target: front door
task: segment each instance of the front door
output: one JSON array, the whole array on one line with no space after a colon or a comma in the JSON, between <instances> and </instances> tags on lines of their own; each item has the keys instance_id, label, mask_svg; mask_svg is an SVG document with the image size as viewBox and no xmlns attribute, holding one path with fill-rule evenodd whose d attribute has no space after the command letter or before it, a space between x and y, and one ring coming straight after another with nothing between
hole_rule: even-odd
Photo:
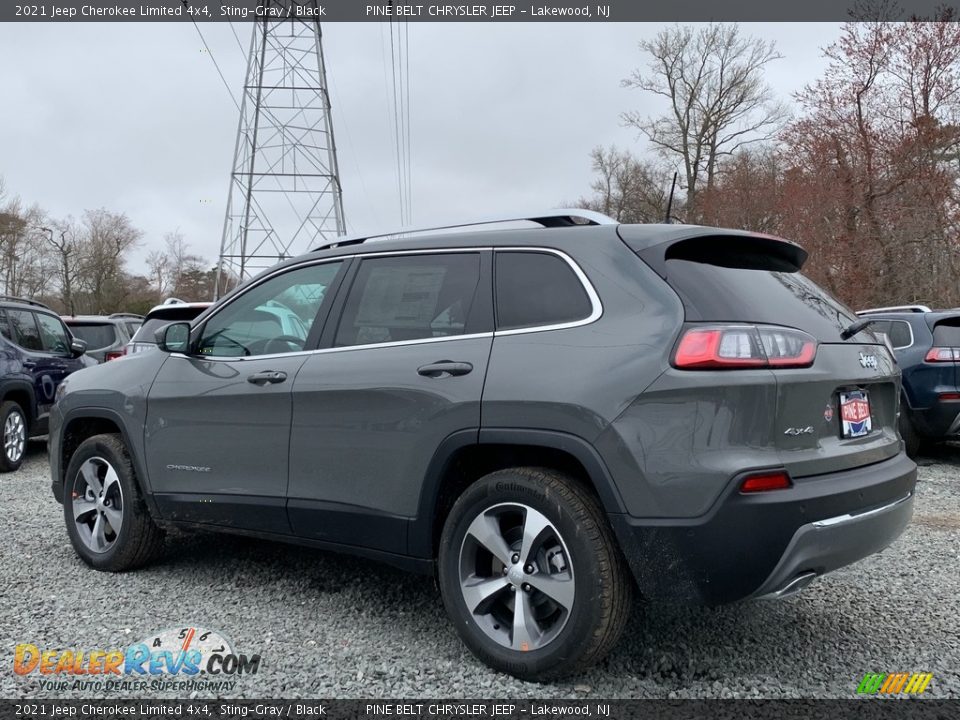
<instances>
[{"instance_id":1,"label":"front door","mask_svg":"<svg viewBox=\"0 0 960 720\"><path fill-rule=\"evenodd\" d=\"M285 509L293 384L309 350L316 345L329 288L338 280L341 261L297 267L264 280L227 303L194 330L190 354L172 354L163 365L149 392L145 447L151 483L162 513L170 519L278 533L290 532Z\"/></svg>"},{"instance_id":2,"label":"front door","mask_svg":"<svg viewBox=\"0 0 960 720\"><path fill-rule=\"evenodd\" d=\"M437 252L369 257L361 260L343 305L338 325L324 332L324 347L307 359L295 382L288 511L293 531L300 536L332 542L371 547L398 554L405 554L407 525L417 511L424 476L438 446L453 433L476 431L480 425L480 402L492 340L492 304L488 252Z\"/></svg>"}]
</instances>

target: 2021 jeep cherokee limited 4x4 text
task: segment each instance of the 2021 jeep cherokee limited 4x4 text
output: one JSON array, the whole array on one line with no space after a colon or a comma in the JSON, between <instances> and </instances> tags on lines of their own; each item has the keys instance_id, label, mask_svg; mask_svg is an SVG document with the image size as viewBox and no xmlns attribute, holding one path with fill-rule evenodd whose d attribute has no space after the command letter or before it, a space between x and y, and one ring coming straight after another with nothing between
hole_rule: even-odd
<instances>
[{"instance_id":1,"label":"2021 jeep cherokee limited 4x4 text","mask_svg":"<svg viewBox=\"0 0 960 720\"><path fill-rule=\"evenodd\" d=\"M625 622L634 588L645 598L713 604L794 592L813 578L884 548L900 534L911 516L915 471L896 432L900 376L885 344L867 330L843 339L858 318L799 273L807 253L790 242L750 233L682 225L619 226L603 217L579 211L532 218L539 227L341 241L276 266L225 297L191 323L166 326L157 351L129 357L70 377L53 412L50 441L52 481L75 552L93 568L116 571L137 567L155 556L167 526L217 529L356 553L436 576L456 633L489 665L527 679L544 679L585 667L612 648ZM307 336L288 334L277 316L278 306L298 314Z\"/></svg>"}]
</instances>

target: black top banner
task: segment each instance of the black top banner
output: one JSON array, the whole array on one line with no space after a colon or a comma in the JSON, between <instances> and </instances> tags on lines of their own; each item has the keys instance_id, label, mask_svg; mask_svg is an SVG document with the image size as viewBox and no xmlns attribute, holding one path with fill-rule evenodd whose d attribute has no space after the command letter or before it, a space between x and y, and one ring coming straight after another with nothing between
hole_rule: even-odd
<instances>
[{"instance_id":1,"label":"black top banner","mask_svg":"<svg viewBox=\"0 0 960 720\"><path fill-rule=\"evenodd\" d=\"M944 8L956 9L960 2L933 0L902 0L897 4L880 0L673 0L654 2L647 0L541 0L534 2L511 0L500 2L429 3L420 1L368 2L361 0L129 0L41 0L26 2L4 0L0 5L0 22L135 22L296 21L329 22L359 21L368 22L508 22L781 21L909 20L942 17Z\"/></svg>"}]
</instances>

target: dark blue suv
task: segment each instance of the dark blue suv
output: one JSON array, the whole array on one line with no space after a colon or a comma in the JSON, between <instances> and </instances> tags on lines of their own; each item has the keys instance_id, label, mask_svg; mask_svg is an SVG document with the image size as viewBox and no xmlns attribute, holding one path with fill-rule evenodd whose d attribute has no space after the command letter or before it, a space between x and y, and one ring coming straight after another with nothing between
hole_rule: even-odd
<instances>
[{"instance_id":1,"label":"dark blue suv","mask_svg":"<svg viewBox=\"0 0 960 720\"><path fill-rule=\"evenodd\" d=\"M7 296L0 296L0 398L0 426L4 432L0 453L0 472L16 471L22 463L28 438L47 433L48 412L54 401L58 386L70 373L96 363L84 355L87 344L74 338L55 312L38 302Z\"/></svg>"},{"instance_id":2,"label":"dark blue suv","mask_svg":"<svg viewBox=\"0 0 960 720\"><path fill-rule=\"evenodd\" d=\"M902 391L899 429L909 455L915 458L925 442L944 440L960 436L960 309L934 311L924 305L907 305L872 309L861 311L857 315L874 319L871 330L885 334L889 340L902 371Z\"/></svg>"}]
</instances>

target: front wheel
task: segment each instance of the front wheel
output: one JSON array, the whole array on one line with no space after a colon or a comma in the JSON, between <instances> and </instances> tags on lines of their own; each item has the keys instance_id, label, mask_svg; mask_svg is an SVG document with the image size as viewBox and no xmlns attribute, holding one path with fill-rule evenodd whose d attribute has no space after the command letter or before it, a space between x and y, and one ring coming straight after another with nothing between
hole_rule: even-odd
<instances>
[{"instance_id":1,"label":"front wheel","mask_svg":"<svg viewBox=\"0 0 960 720\"><path fill-rule=\"evenodd\" d=\"M66 471L63 508L68 535L76 553L88 565L99 570L116 572L134 569L147 563L159 554L163 547L163 532L155 525L141 496L127 449L118 435L105 434L92 437L81 443L72 456Z\"/></svg>"},{"instance_id":2,"label":"front wheel","mask_svg":"<svg viewBox=\"0 0 960 720\"><path fill-rule=\"evenodd\" d=\"M0 425L3 429L3 446L0 452L0 472L12 472L17 470L21 467L26 450L28 435L28 426L26 417L22 408L16 401L5 401L0 406Z\"/></svg>"},{"instance_id":3,"label":"front wheel","mask_svg":"<svg viewBox=\"0 0 960 720\"><path fill-rule=\"evenodd\" d=\"M456 502L445 523L439 550L439 582L446 609L464 643L487 665L525 680L543 681L578 671L600 660L616 643L630 613L631 586L624 562L598 502L572 479L547 469L517 468L492 473L473 484Z\"/></svg>"}]
</instances>

